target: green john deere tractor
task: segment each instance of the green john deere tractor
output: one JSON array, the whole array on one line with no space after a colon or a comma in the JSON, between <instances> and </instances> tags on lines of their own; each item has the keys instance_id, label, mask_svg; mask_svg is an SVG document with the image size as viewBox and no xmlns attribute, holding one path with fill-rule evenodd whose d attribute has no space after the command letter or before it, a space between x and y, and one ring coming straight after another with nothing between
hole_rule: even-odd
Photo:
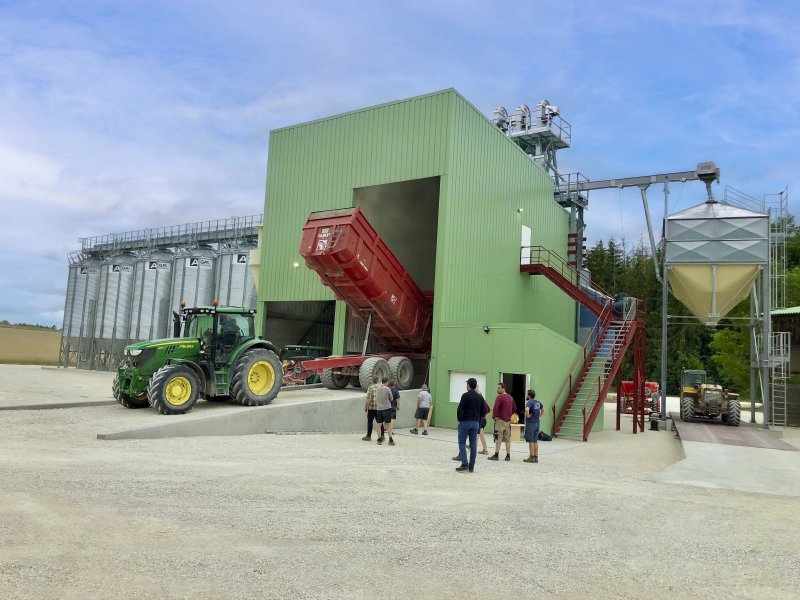
<instances>
[{"instance_id":1,"label":"green john deere tractor","mask_svg":"<svg viewBox=\"0 0 800 600\"><path fill-rule=\"evenodd\" d=\"M255 309L211 306L190 308L182 307L180 313L174 313L174 337L131 344L125 348L125 356L112 385L113 395L119 404L130 409L151 406L163 414L184 414L192 409L200 397L210 400L227 399L240 405L257 406L271 403L282 386L282 368L277 349L273 344L256 336L254 322Z\"/></svg>"}]
</instances>

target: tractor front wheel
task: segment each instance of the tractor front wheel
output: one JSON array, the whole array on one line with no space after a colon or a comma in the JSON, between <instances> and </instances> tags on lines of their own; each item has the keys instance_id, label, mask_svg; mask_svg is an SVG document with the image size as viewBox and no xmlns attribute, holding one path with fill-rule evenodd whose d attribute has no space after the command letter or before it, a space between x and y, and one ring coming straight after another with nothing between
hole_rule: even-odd
<instances>
[{"instance_id":1,"label":"tractor front wheel","mask_svg":"<svg viewBox=\"0 0 800 600\"><path fill-rule=\"evenodd\" d=\"M741 411L741 407L739 399L732 399L728 401L728 412L727 417L726 424L730 426L740 426Z\"/></svg>"},{"instance_id":2,"label":"tractor front wheel","mask_svg":"<svg viewBox=\"0 0 800 600\"><path fill-rule=\"evenodd\" d=\"M268 404L277 396L282 384L282 366L278 357L271 351L264 348L254 348L244 353L237 361L233 367L230 383L230 396L232 401L238 404L250 406L259 406Z\"/></svg>"},{"instance_id":3,"label":"tractor front wheel","mask_svg":"<svg viewBox=\"0 0 800 600\"><path fill-rule=\"evenodd\" d=\"M689 397L684 397L681 402L681 420L688 422L694 421L695 412L694 414L694 402L693 398Z\"/></svg>"},{"instance_id":4,"label":"tractor front wheel","mask_svg":"<svg viewBox=\"0 0 800 600\"><path fill-rule=\"evenodd\" d=\"M200 380L194 371L189 366L178 364L171 364L163 367L154 373L148 385L148 397L150 405L163 415L183 414L191 411L198 399L200 390Z\"/></svg>"},{"instance_id":5,"label":"tractor front wheel","mask_svg":"<svg viewBox=\"0 0 800 600\"><path fill-rule=\"evenodd\" d=\"M116 401L122 406L129 409L134 409L145 408L149 406L149 402L145 393L137 397L131 397L125 394L121 393L120 388L119 375L116 375L112 384L112 394Z\"/></svg>"}]
</instances>

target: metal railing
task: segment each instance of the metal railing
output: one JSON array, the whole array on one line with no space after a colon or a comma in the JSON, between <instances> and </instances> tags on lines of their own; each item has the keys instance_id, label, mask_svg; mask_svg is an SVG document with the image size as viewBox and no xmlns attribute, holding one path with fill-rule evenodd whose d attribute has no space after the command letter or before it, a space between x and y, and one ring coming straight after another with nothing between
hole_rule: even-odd
<instances>
[{"instance_id":1,"label":"metal railing","mask_svg":"<svg viewBox=\"0 0 800 600\"><path fill-rule=\"evenodd\" d=\"M598 293L605 297L606 301L611 300L611 295L598 285L594 283L589 275L581 271L555 252L542 246L522 246L520 252L520 265L540 265L553 270L575 286L588 289ZM604 302L596 300L602 304Z\"/></svg>"}]
</instances>

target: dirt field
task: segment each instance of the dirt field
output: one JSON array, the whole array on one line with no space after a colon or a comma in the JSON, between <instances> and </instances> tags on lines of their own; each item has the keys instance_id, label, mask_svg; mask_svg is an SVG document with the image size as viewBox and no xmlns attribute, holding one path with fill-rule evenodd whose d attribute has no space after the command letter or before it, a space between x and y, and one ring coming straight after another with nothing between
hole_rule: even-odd
<instances>
[{"instance_id":1,"label":"dirt field","mask_svg":"<svg viewBox=\"0 0 800 600\"><path fill-rule=\"evenodd\" d=\"M511 462L490 463L480 456L474 475L455 473L453 432L439 430L429 437L400 434L396 448L364 443L360 433L335 435L272 435L103 442L94 437L130 412L113 404L71 409L0 412L0 598L448 598L489 595L516 598L797 598L800 580L797 498L653 482L648 476L681 459L681 444L667 431L631 435L627 417L624 432L607 431L593 435L588 444L542 443L540 464L522 464L524 445L515 445ZM109 374L0 366L0 376L11 397L34 381L41 397L61 397L78 387L80 396L108 400Z\"/></svg>"},{"instance_id":2,"label":"dirt field","mask_svg":"<svg viewBox=\"0 0 800 600\"><path fill-rule=\"evenodd\" d=\"M0 364L57 365L62 332L55 330L7 326L0 325Z\"/></svg>"}]
</instances>

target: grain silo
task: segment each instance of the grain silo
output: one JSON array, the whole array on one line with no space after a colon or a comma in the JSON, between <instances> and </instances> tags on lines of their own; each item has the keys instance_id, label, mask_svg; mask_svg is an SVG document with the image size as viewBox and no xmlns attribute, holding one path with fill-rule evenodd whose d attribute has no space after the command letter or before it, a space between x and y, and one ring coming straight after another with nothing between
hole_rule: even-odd
<instances>
[{"instance_id":1,"label":"grain silo","mask_svg":"<svg viewBox=\"0 0 800 600\"><path fill-rule=\"evenodd\" d=\"M134 285L129 339L133 341L141 341L171 336L170 302L173 265L173 254L165 249L139 256L134 264Z\"/></svg>"},{"instance_id":2,"label":"grain silo","mask_svg":"<svg viewBox=\"0 0 800 600\"><path fill-rule=\"evenodd\" d=\"M253 275L249 267L250 251L255 247L247 243L225 248L221 251L217 260L215 296L221 306L240 306L250 308L255 308L257 294Z\"/></svg>"},{"instance_id":3,"label":"grain silo","mask_svg":"<svg viewBox=\"0 0 800 600\"><path fill-rule=\"evenodd\" d=\"M77 271L77 276L72 301L70 325L69 354L75 358L69 361L75 362L77 367L88 367L91 359L92 342L96 317L101 264L97 258L88 257L80 261Z\"/></svg>"},{"instance_id":4,"label":"grain silo","mask_svg":"<svg viewBox=\"0 0 800 600\"><path fill-rule=\"evenodd\" d=\"M170 306L173 311L179 310L181 301L185 301L187 306L210 305L214 297L214 281L216 253L210 246L200 246L187 252L176 255L173 265L172 291Z\"/></svg>"},{"instance_id":5,"label":"grain silo","mask_svg":"<svg viewBox=\"0 0 800 600\"><path fill-rule=\"evenodd\" d=\"M135 256L125 253L106 260L101 268L97 306L98 306L94 330L94 350L93 354L94 368L110 369L115 368L121 359L123 350L128 341L128 334L130 326L132 293L133 289Z\"/></svg>"}]
</instances>

